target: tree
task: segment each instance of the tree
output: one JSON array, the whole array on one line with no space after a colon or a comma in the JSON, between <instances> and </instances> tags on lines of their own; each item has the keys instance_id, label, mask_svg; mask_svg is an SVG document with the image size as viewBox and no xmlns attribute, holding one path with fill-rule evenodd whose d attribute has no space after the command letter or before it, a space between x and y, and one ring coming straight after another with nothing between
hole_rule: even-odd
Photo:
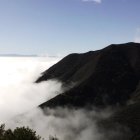
<instances>
[{"instance_id":1,"label":"tree","mask_svg":"<svg viewBox=\"0 0 140 140\"><path fill-rule=\"evenodd\" d=\"M0 126L0 140L43 140L40 136L35 133L37 132L33 130L28 127L18 127L14 130L12 131L11 129L5 130L5 126L4 124Z\"/></svg>"}]
</instances>

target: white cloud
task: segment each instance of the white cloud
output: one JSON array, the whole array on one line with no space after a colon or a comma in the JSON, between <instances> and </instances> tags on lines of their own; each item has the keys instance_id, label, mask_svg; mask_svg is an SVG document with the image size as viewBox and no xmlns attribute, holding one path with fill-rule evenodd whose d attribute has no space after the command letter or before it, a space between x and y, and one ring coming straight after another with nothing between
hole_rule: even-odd
<instances>
[{"instance_id":1,"label":"white cloud","mask_svg":"<svg viewBox=\"0 0 140 140\"><path fill-rule=\"evenodd\" d=\"M99 4L102 3L102 0L81 0L84 2L94 2Z\"/></svg>"},{"instance_id":2,"label":"white cloud","mask_svg":"<svg viewBox=\"0 0 140 140\"><path fill-rule=\"evenodd\" d=\"M43 111L38 108L35 109L23 115L21 115L16 118L12 119L7 122L6 123L7 128L11 128L13 129L17 127L24 126L28 126L34 130L40 135L47 140L49 135L55 136L59 138L59 140L109 140L113 138L120 140L127 139L129 139L124 137L124 136L127 132L127 136L130 134L128 129L122 126L118 125L115 124L114 129L113 128L105 130L101 129L98 125L98 121L103 120L107 118L108 119L112 113L112 109L108 108L107 108L103 110L91 110L91 111L83 109L79 109L73 110L75 109L60 108L52 109L46 108L43 113Z\"/></svg>"},{"instance_id":3,"label":"white cloud","mask_svg":"<svg viewBox=\"0 0 140 140\"><path fill-rule=\"evenodd\" d=\"M29 58L23 57L0 57L0 66L1 64L0 73L0 122L2 122L5 120L15 116L16 115L27 111L37 106L47 100L55 96L56 96L57 92L61 92L61 83L57 81L53 81L43 82L39 84L35 84L34 81L40 76L39 74L48 68L59 60L61 58L40 57L27 57Z\"/></svg>"},{"instance_id":4,"label":"white cloud","mask_svg":"<svg viewBox=\"0 0 140 140\"><path fill-rule=\"evenodd\" d=\"M104 131L100 131L97 124L100 119L104 119L109 117L112 113L112 109L108 108L104 110L93 110L89 111L82 109L77 110L64 108L50 109L47 108L43 111L35 107L47 100L66 90L66 88L62 89L62 84L56 80L54 81L43 82L39 84L34 84L33 82L39 75L43 71L58 61L61 58L36 57L38 58L20 58L22 57L10 58L11 57L6 58L0 57L0 65L2 66L0 69L0 122L5 123L7 128L12 128L23 126L28 126L36 131L40 135L47 140L49 135L57 136L61 140L86 140L84 139L93 140L108 140L112 137L121 140L116 136L122 132L124 135L124 131L121 132L120 126L118 130L116 125L115 127L115 131L111 129L111 132L107 130L109 132L104 136Z\"/></svg>"}]
</instances>

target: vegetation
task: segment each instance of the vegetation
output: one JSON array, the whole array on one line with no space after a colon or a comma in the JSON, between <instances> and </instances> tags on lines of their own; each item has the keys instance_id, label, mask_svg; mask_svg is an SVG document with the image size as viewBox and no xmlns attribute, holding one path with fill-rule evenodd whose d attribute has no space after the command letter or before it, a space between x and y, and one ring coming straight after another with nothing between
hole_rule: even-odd
<instances>
[{"instance_id":1,"label":"vegetation","mask_svg":"<svg viewBox=\"0 0 140 140\"><path fill-rule=\"evenodd\" d=\"M28 127L17 127L17 128L13 130L9 129L5 130L5 126L4 124L0 126L0 140L44 140L44 139L40 137L40 136L35 133L37 132L33 130ZM50 135L49 140L58 140L58 138L51 136Z\"/></svg>"},{"instance_id":2,"label":"vegetation","mask_svg":"<svg viewBox=\"0 0 140 140\"><path fill-rule=\"evenodd\" d=\"M16 129L12 130L11 129L5 130L5 126L4 124L0 126L0 140L41 140L41 137L35 134L37 133L31 129L27 127L17 127Z\"/></svg>"}]
</instances>

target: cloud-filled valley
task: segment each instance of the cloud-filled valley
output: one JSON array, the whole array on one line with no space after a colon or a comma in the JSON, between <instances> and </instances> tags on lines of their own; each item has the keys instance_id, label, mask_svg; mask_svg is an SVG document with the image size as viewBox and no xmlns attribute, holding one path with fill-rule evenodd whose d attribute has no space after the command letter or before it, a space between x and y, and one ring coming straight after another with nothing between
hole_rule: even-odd
<instances>
[{"instance_id":1,"label":"cloud-filled valley","mask_svg":"<svg viewBox=\"0 0 140 140\"><path fill-rule=\"evenodd\" d=\"M104 138L103 134L99 132L97 124L96 124L98 120L108 117L111 113L110 109L105 110L100 112L93 110L89 112L83 109L79 109L77 110L64 108L50 109L47 108L43 111L39 108L36 107L45 101L50 99L58 94L63 92L62 85L61 81L54 80L50 80L46 82L42 82L38 84L34 83L37 78L39 77L42 72L60 60L60 58L38 57L0 57L0 63L1 67L0 74L1 79L0 80L0 120L1 124L5 123L7 128L11 128L13 129L17 127L24 126L28 126L36 131L40 135L46 139L51 135L54 136L56 135L60 140L72 140L70 139L79 140L86 140L84 139L93 140L91 139L99 140Z\"/></svg>"},{"instance_id":2,"label":"cloud-filled valley","mask_svg":"<svg viewBox=\"0 0 140 140\"><path fill-rule=\"evenodd\" d=\"M50 99L58 94L63 92L62 85L61 81L54 80L50 80L46 82L42 82L37 84L33 82L39 77L42 72L57 62L61 58L37 57L0 57L0 64L2 67L0 71L0 115L0 120L1 124L5 123L7 128L11 128L13 129L17 127L24 126L28 126L36 131L40 135L46 139L51 135L54 136L56 135L60 140L68 140L72 139L77 140L82 140L86 139L91 140L93 139L98 140L103 138L103 134L99 133L96 123L99 118L105 118L110 116L111 110L106 110L102 112L91 111L89 112L83 109L76 110L64 108L50 109L47 108L43 111L36 107L45 101Z\"/></svg>"},{"instance_id":3,"label":"cloud-filled valley","mask_svg":"<svg viewBox=\"0 0 140 140\"><path fill-rule=\"evenodd\" d=\"M36 83L35 82L40 76L40 75L44 70L46 74L45 70L56 63L56 68L58 63L57 62L62 58L48 57L0 57L1 70L0 71L0 115L0 124L5 123L7 128L15 129L17 127L28 126L32 129L36 131L41 137L45 138L45 140L49 139L49 136L56 136L60 140L86 140L84 139L93 140L121 140L128 139L131 135L131 131L127 126L119 124L116 120L115 122L112 117L119 108L108 105L103 108L99 108L92 105L89 109L85 107L81 108L68 108L68 106L63 108L61 107L50 108L44 107L41 110L38 106L52 98L62 93L59 97L65 96L65 97L69 96L71 98L70 94L67 94L70 90L75 88L79 84L71 82L67 86L57 79L52 79ZM68 73L68 70L62 68L61 74L65 74L66 70ZM68 58L64 58L60 63L64 61L64 60ZM58 102L63 102L63 100L58 100ZM90 96L86 94L85 98ZM54 72L56 70L50 69ZM71 97L74 99L74 96ZM76 100L74 101L80 102Z\"/></svg>"},{"instance_id":4,"label":"cloud-filled valley","mask_svg":"<svg viewBox=\"0 0 140 140\"><path fill-rule=\"evenodd\" d=\"M37 84L33 83L40 74L42 72L47 68L48 68L59 60L60 58L39 57L0 57L0 64L1 66L0 73L0 121L2 122L18 114L23 113L37 106L44 101L45 101L53 97L57 94L59 94L56 92L61 90L61 83L57 81L53 81L43 82L37 85Z\"/></svg>"}]
</instances>

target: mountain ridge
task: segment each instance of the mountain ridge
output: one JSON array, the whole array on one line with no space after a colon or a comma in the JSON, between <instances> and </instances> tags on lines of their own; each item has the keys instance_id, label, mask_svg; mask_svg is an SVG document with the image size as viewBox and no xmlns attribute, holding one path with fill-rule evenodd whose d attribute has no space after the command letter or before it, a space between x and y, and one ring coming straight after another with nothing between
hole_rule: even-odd
<instances>
[{"instance_id":1,"label":"mountain ridge","mask_svg":"<svg viewBox=\"0 0 140 140\"><path fill-rule=\"evenodd\" d=\"M91 51L86 53L80 54L71 54L62 59L62 60L53 66L43 73L41 77L36 81L37 83L45 80L52 79L57 79L65 83L65 85L69 85L72 82L77 84L71 89L65 93L57 96L55 99L56 100L52 99L46 103L41 105L41 107L46 106L56 105L65 106L73 104L77 107L84 106L87 104L85 103L92 104L101 106L108 105L114 105L118 103L122 104L128 100L131 93L135 90L140 78L140 66L137 64L140 64L140 43L128 43L124 44L115 45L111 45L101 50L95 51ZM82 98L85 98L84 102ZM66 97L67 94L69 98ZM77 101L79 104L78 106Z\"/></svg>"},{"instance_id":2,"label":"mountain ridge","mask_svg":"<svg viewBox=\"0 0 140 140\"><path fill-rule=\"evenodd\" d=\"M120 136L115 138L111 138L111 140L117 139L122 140L140 140L140 43L131 43L120 44L118 45L114 44L110 45L105 48L101 50L95 51L91 51L86 53L80 54L71 54L67 56L47 70L43 72L41 77L38 78L36 82L37 83L51 79L57 79L63 82L63 87L67 86L72 83L76 83L73 87L64 93L60 94L46 102L38 106L43 109L48 107L51 108L61 107L74 108L84 108L89 109L93 107L96 107L100 109L110 106L114 108L114 112L108 119L102 120L99 123L102 129L106 130L106 134L111 133L110 130L116 129L116 125L119 126L123 126L131 131L126 131L125 137L120 135ZM120 129L119 131L125 131Z\"/></svg>"}]
</instances>

